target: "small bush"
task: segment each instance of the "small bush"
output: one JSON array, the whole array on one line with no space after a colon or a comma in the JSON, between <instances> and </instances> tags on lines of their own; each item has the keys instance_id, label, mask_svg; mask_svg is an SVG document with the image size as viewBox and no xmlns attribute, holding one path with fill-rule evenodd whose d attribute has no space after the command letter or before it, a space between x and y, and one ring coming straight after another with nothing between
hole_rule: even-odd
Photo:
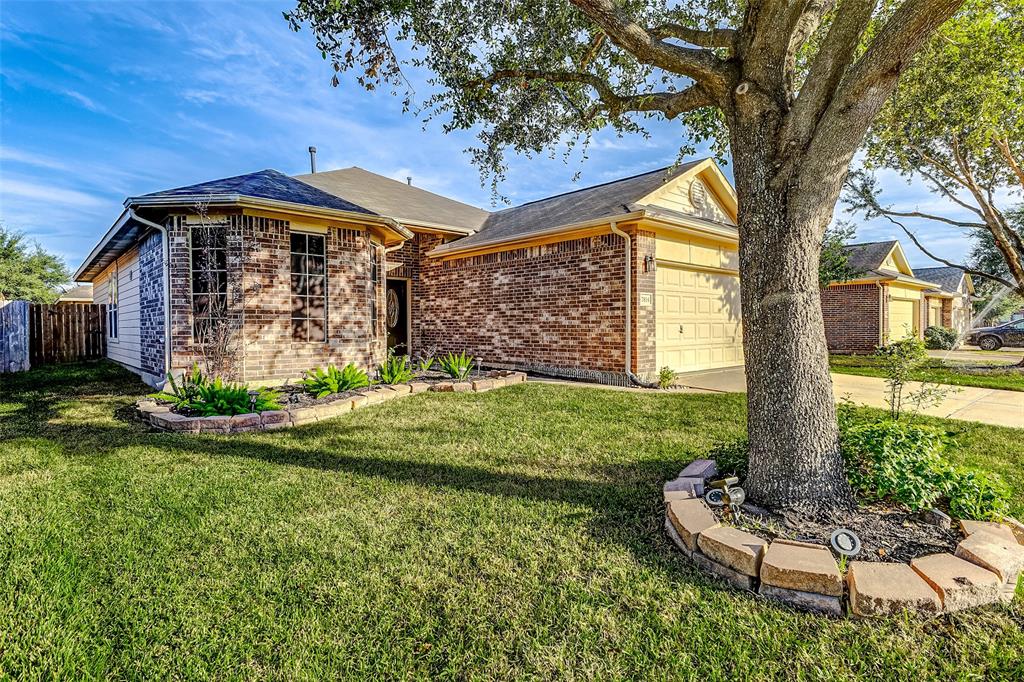
<instances>
[{"instance_id":1,"label":"small bush","mask_svg":"<svg viewBox=\"0 0 1024 682\"><path fill-rule=\"evenodd\" d=\"M201 387L198 393L198 398L188 405L191 410L203 416L230 416L255 412L280 409L279 394L275 391L268 389L260 389L254 393L250 393L247 386L243 384L225 383L218 377L213 382Z\"/></svg>"},{"instance_id":2,"label":"small bush","mask_svg":"<svg viewBox=\"0 0 1024 682\"><path fill-rule=\"evenodd\" d=\"M318 368L308 371L305 378L302 382L308 392L319 398L334 394L365 387L369 385L369 379L365 371L357 367L352 362L341 369L334 365L330 365L326 369Z\"/></svg>"},{"instance_id":3,"label":"small bush","mask_svg":"<svg viewBox=\"0 0 1024 682\"><path fill-rule=\"evenodd\" d=\"M952 469L947 486L947 494L950 512L955 518L982 520L1000 520L1008 513L1011 494L1009 488L998 474L990 474L960 467Z\"/></svg>"},{"instance_id":4,"label":"small bush","mask_svg":"<svg viewBox=\"0 0 1024 682\"><path fill-rule=\"evenodd\" d=\"M666 366L661 369L658 376L658 386L663 389L671 387L677 377L677 373L669 367Z\"/></svg>"},{"instance_id":5,"label":"small bush","mask_svg":"<svg viewBox=\"0 0 1024 682\"><path fill-rule=\"evenodd\" d=\"M924 334L926 348L931 349L951 350L956 348L959 337L958 333L954 330L950 328L938 326L930 326L925 329Z\"/></svg>"},{"instance_id":6,"label":"small bush","mask_svg":"<svg viewBox=\"0 0 1024 682\"><path fill-rule=\"evenodd\" d=\"M388 355L384 363L378 369L378 376L380 381L385 384L392 385L411 381L414 377L408 356L398 356L393 354L389 351Z\"/></svg>"},{"instance_id":7,"label":"small bush","mask_svg":"<svg viewBox=\"0 0 1024 682\"><path fill-rule=\"evenodd\" d=\"M190 372L176 380L172 374L167 373L167 383L162 392L149 396L159 400L173 403L178 408L188 407L190 403L198 399L200 389L208 385L210 381L202 372L197 363L194 363Z\"/></svg>"},{"instance_id":8,"label":"small bush","mask_svg":"<svg viewBox=\"0 0 1024 682\"><path fill-rule=\"evenodd\" d=\"M417 373L423 374L430 371L434 363L434 357L430 356L420 358L417 362Z\"/></svg>"},{"instance_id":9,"label":"small bush","mask_svg":"<svg viewBox=\"0 0 1024 682\"><path fill-rule=\"evenodd\" d=\"M470 374L475 363L475 358L467 355L463 352L456 354L450 352L438 359L438 363L442 371L457 381L464 381Z\"/></svg>"},{"instance_id":10,"label":"small bush","mask_svg":"<svg viewBox=\"0 0 1024 682\"><path fill-rule=\"evenodd\" d=\"M869 501L890 501L900 503L913 510L929 507L946 491L949 467L941 456L947 445L946 435L933 428L911 423L886 420L851 426L841 433L842 449L850 484L860 498Z\"/></svg>"},{"instance_id":11,"label":"small bush","mask_svg":"<svg viewBox=\"0 0 1024 682\"><path fill-rule=\"evenodd\" d=\"M723 443L715 447L707 454L707 458L715 460L718 469L721 475L735 475L745 479L748 473L749 451L749 443L746 437L741 437L731 441Z\"/></svg>"}]
</instances>

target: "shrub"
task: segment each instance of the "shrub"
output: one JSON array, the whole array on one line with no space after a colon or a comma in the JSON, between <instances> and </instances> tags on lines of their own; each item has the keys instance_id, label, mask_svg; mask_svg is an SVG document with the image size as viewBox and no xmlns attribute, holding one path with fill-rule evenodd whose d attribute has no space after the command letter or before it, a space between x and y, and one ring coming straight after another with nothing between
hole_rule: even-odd
<instances>
[{"instance_id":1,"label":"shrub","mask_svg":"<svg viewBox=\"0 0 1024 682\"><path fill-rule=\"evenodd\" d=\"M441 370L457 381L463 381L469 376L475 362L475 358L467 355L463 352L456 354L450 352L441 357L437 360Z\"/></svg>"},{"instance_id":2,"label":"shrub","mask_svg":"<svg viewBox=\"0 0 1024 682\"><path fill-rule=\"evenodd\" d=\"M723 443L715 447L707 454L707 458L714 459L721 475L735 475L745 479L748 471L749 451L749 443L746 437L740 437L735 440Z\"/></svg>"},{"instance_id":3,"label":"shrub","mask_svg":"<svg viewBox=\"0 0 1024 682\"><path fill-rule=\"evenodd\" d=\"M1000 520L1009 512L1010 490L1000 476L959 467L952 470L946 487L950 513L957 518L981 520Z\"/></svg>"},{"instance_id":4,"label":"shrub","mask_svg":"<svg viewBox=\"0 0 1024 682\"><path fill-rule=\"evenodd\" d=\"M948 443L943 433L927 426L891 420L860 424L847 427L841 434L842 450L850 484L860 498L870 501L884 500L901 503L913 511L930 506L947 490L949 468L941 456Z\"/></svg>"},{"instance_id":5,"label":"shrub","mask_svg":"<svg viewBox=\"0 0 1024 682\"><path fill-rule=\"evenodd\" d=\"M333 394L368 386L369 380L366 372L357 367L352 362L341 369L334 365L330 365L326 369L318 368L308 371L305 378L302 382L307 391L319 398Z\"/></svg>"},{"instance_id":6,"label":"shrub","mask_svg":"<svg viewBox=\"0 0 1024 682\"><path fill-rule=\"evenodd\" d=\"M676 379L677 373L669 367L666 366L661 369L658 376L658 386L663 389L666 389L670 387Z\"/></svg>"},{"instance_id":7,"label":"shrub","mask_svg":"<svg viewBox=\"0 0 1024 682\"><path fill-rule=\"evenodd\" d=\"M909 403L914 413L928 406L941 403L952 389L934 384L923 384L920 389L904 396L904 388L907 381L911 380L914 371L923 366L929 359L923 342L914 336L879 347L875 354L879 361L879 367L884 371L887 388L886 402L889 406L891 420L899 420L902 414L904 403Z\"/></svg>"},{"instance_id":8,"label":"shrub","mask_svg":"<svg viewBox=\"0 0 1024 682\"><path fill-rule=\"evenodd\" d=\"M406 382L411 380L414 376L410 366L410 362L408 356L399 356L395 355L389 351L385 363L378 367L378 376L380 381L385 384L392 385Z\"/></svg>"},{"instance_id":9,"label":"shrub","mask_svg":"<svg viewBox=\"0 0 1024 682\"><path fill-rule=\"evenodd\" d=\"M950 328L939 326L928 326L924 332L924 336L926 348L931 349L951 350L956 347L959 339L958 333L954 330Z\"/></svg>"},{"instance_id":10,"label":"shrub","mask_svg":"<svg viewBox=\"0 0 1024 682\"><path fill-rule=\"evenodd\" d=\"M190 403L198 399L200 389L208 385L210 381L202 372L197 363L194 363L190 372L181 376L177 381L172 374L167 373L167 383L162 392L150 395L154 398L173 403L176 408L188 407Z\"/></svg>"},{"instance_id":11,"label":"shrub","mask_svg":"<svg viewBox=\"0 0 1024 682\"><path fill-rule=\"evenodd\" d=\"M421 374L429 372L433 365L435 360L433 356L421 357L417 362L417 371Z\"/></svg>"},{"instance_id":12,"label":"shrub","mask_svg":"<svg viewBox=\"0 0 1024 682\"><path fill-rule=\"evenodd\" d=\"M275 391L268 389L261 389L251 394L245 384L227 383L218 378L199 388L197 399L191 402L187 407L203 416L230 416L252 412L280 409L279 394Z\"/></svg>"}]
</instances>

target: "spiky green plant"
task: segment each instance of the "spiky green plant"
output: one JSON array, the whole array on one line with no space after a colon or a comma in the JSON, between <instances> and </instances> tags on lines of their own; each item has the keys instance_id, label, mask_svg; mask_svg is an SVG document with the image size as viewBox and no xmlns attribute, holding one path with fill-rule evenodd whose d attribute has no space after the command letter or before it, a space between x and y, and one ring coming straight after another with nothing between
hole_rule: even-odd
<instances>
[{"instance_id":1,"label":"spiky green plant","mask_svg":"<svg viewBox=\"0 0 1024 682\"><path fill-rule=\"evenodd\" d=\"M378 375L379 379L382 383L390 385L402 383L410 381L414 376L410 364L409 356L403 356L395 355L389 350L387 357L384 363L378 367Z\"/></svg>"},{"instance_id":2,"label":"spiky green plant","mask_svg":"<svg viewBox=\"0 0 1024 682\"><path fill-rule=\"evenodd\" d=\"M210 380L202 372L197 363L194 363L190 371L183 374L177 381L171 372L167 374L167 383L162 392L153 394L150 396L159 400L173 403L178 408L187 407L194 401L198 399L200 389L210 384Z\"/></svg>"},{"instance_id":3,"label":"spiky green plant","mask_svg":"<svg viewBox=\"0 0 1024 682\"><path fill-rule=\"evenodd\" d=\"M340 369L335 365L330 365L326 368L316 368L306 372L306 377L302 382L308 392L320 398L333 394L364 387L369 386L369 379L366 372L352 363L348 363L344 368Z\"/></svg>"},{"instance_id":4,"label":"spiky green plant","mask_svg":"<svg viewBox=\"0 0 1024 682\"><path fill-rule=\"evenodd\" d=\"M442 371L457 381L463 381L468 377L472 370L476 360L473 356L468 356L464 351L457 354L450 352L438 359L438 363Z\"/></svg>"},{"instance_id":5,"label":"spiky green plant","mask_svg":"<svg viewBox=\"0 0 1024 682\"><path fill-rule=\"evenodd\" d=\"M197 399L191 402L187 407L203 416L227 416L280 409L280 394L273 390L264 388L251 393L246 385L225 382L218 377L214 381L199 388Z\"/></svg>"}]
</instances>

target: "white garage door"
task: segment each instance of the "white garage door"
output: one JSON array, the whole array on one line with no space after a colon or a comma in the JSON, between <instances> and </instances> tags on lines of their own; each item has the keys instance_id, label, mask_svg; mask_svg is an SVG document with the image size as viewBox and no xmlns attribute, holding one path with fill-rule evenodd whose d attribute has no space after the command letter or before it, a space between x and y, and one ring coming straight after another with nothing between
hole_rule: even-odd
<instances>
[{"instance_id":1,"label":"white garage door","mask_svg":"<svg viewBox=\"0 0 1024 682\"><path fill-rule=\"evenodd\" d=\"M916 315L916 303L911 300L892 298L889 303L889 341L895 341L916 335L917 327L915 323Z\"/></svg>"},{"instance_id":2,"label":"white garage door","mask_svg":"<svg viewBox=\"0 0 1024 682\"><path fill-rule=\"evenodd\" d=\"M733 366L743 364L740 292L739 279L735 276L703 272L659 263L656 272L656 313L657 327L656 352L658 369L666 366L681 372Z\"/></svg>"}]
</instances>

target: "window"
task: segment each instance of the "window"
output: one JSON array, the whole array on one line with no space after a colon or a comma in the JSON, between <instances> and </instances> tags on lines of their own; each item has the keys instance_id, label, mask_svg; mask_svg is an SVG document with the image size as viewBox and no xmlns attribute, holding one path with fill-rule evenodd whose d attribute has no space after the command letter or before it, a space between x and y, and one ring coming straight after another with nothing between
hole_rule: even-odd
<instances>
[{"instance_id":1,"label":"window","mask_svg":"<svg viewBox=\"0 0 1024 682\"><path fill-rule=\"evenodd\" d=\"M119 267L115 262L108 284L107 320L108 326L108 337L115 340L118 336L118 293Z\"/></svg>"},{"instance_id":2,"label":"window","mask_svg":"<svg viewBox=\"0 0 1024 682\"><path fill-rule=\"evenodd\" d=\"M193 227L191 234L191 274L193 329L193 339L201 341L206 339L217 320L223 320L227 305L226 233L223 227L204 226Z\"/></svg>"},{"instance_id":3,"label":"window","mask_svg":"<svg viewBox=\"0 0 1024 682\"><path fill-rule=\"evenodd\" d=\"M322 342L326 340L326 286L325 237L321 235L298 233L291 233L291 282L292 304L291 309L292 337L294 341Z\"/></svg>"}]
</instances>

